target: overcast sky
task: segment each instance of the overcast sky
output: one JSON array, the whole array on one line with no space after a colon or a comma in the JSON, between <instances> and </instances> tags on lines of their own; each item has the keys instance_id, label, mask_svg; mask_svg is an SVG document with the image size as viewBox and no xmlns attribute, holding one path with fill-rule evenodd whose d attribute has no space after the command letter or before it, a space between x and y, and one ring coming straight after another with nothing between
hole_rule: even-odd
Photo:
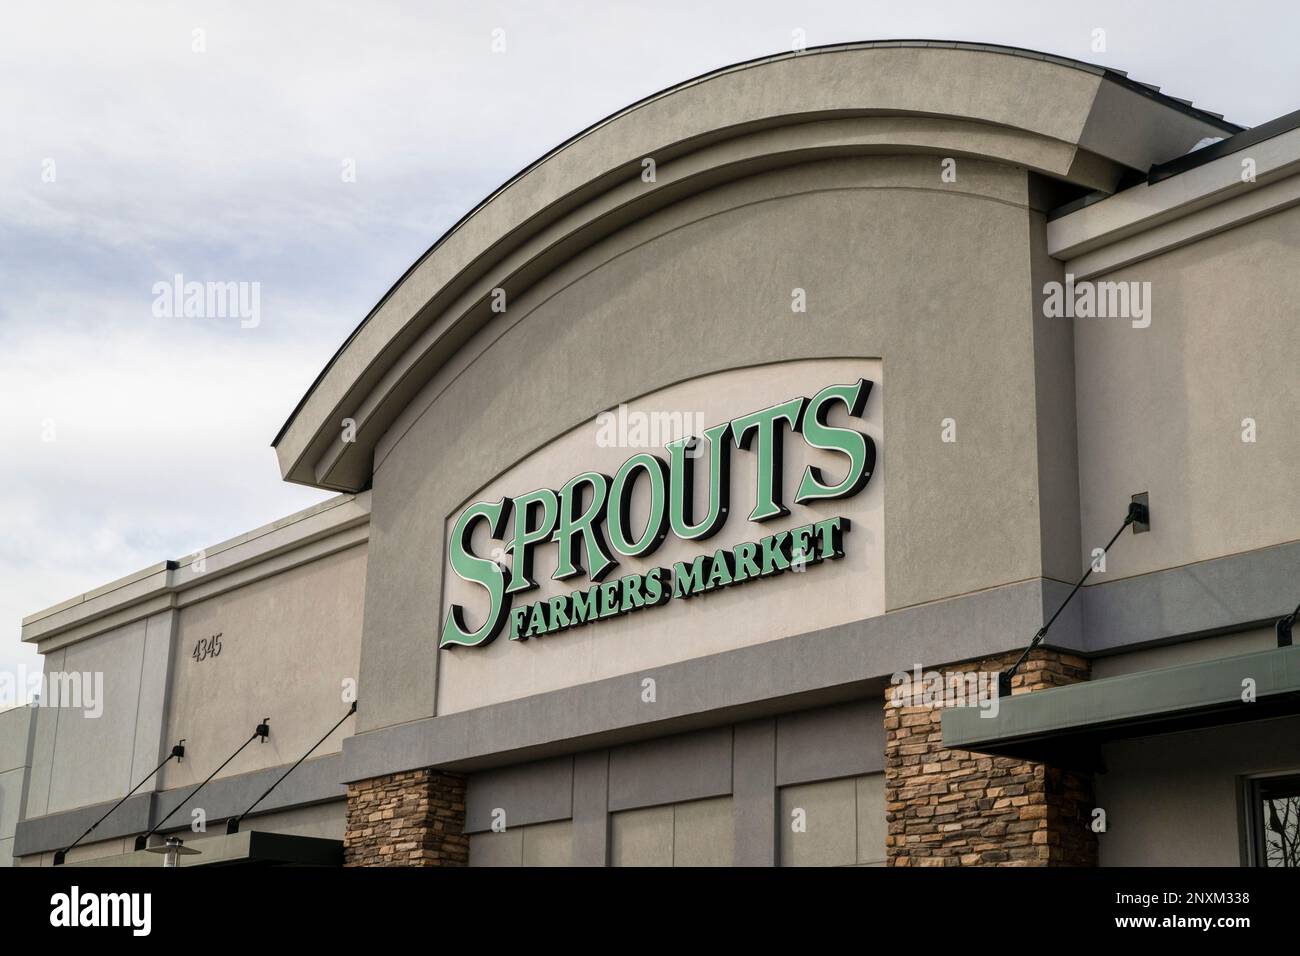
<instances>
[{"instance_id":1,"label":"overcast sky","mask_svg":"<svg viewBox=\"0 0 1300 956\"><path fill-rule=\"evenodd\" d=\"M0 668L38 667L40 658L18 641L21 617L151 564L197 550L328 497L281 481L269 442L325 362L395 280L441 233L503 180L576 131L640 97L718 66L789 49L793 30L804 30L809 45L869 39L940 38L1017 45L1112 66L1248 126L1300 108L1299 16L1293 3L1128 2L719 2L350 2L6 2L0 10L0 503ZM260 283L260 322L155 317L153 286L178 274L189 280ZM495 29L504 31L505 52L492 51ZM1105 52L1092 49L1097 28L1105 30Z\"/></svg>"}]
</instances>

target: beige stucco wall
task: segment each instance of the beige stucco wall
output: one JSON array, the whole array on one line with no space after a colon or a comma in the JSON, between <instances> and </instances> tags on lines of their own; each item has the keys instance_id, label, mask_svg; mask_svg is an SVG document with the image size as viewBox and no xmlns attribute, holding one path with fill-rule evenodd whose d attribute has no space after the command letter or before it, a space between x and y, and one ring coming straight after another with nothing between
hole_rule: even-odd
<instances>
[{"instance_id":1,"label":"beige stucco wall","mask_svg":"<svg viewBox=\"0 0 1300 956\"><path fill-rule=\"evenodd\" d=\"M1099 862L1103 866L1242 866L1242 779L1253 775L1295 770L1300 763L1300 718L1290 717L1119 742L1104 747L1107 772L1096 776L1097 802L1107 813L1107 831L1099 837Z\"/></svg>"},{"instance_id":2,"label":"beige stucco wall","mask_svg":"<svg viewBox=\"0 0 1300 956\"><path fill-rule=\"evenodd\" d=\"M1148 329L1118 319L1079 319L1074 322L1083 552L1105 544L1123 517L1123 505L1132 493L1149 492L1156 533L1134 537L1109 557L1105 578L1114 579L1300 539L1296 466L1300 459L1300 322L1296 322L1300 290L1300 208L1292 208L1096 278L1100 281L1151 282L1152 316ZM1244 418L1257 422L1257 442L1242 442Z\"/></svg>"},{"instance_id":3,"label":"beige stucco wall","mask_svg":"<svg viewBox=\"0 0 1300 956\"><path fill-rule=\"evenodd\" d=\"M341 682L356 678L366 571L366 548L356 547L182 609L175 639L166 740L186 739L186 760L167 764L161 775L164 789L200 782L250 736L260 719L270 716L270 739L250 744L220 775L229 776L294 762L346 712ZM222 653L198 662L191 657L196 643L221 633ZM351 719L312 755L319 756L337 751L351 726Z\"/></svg>"},{"instance_id":4,"label":"beige stucco wall","mask_svg":"<svg viewBox=\"0 0 1300 956\"><path fill-rule=\"evenodd\" d=\"M0 867L12 866L14 835L17 824L22 815L30 772L31 750L31 731L36 709L26 706L17 706L0 712Z\"/></svg>"},{"instance_id":5,"label":"beige stucco wall","mask_svg":"<svg viewBox=\"0 0 1300 956\"><path fill-rule=\"evenodd\" d=\"M907 398L883 403L890 476L884 503L885 604L897 608L1039 576L1042 569L1030 241L1033 222L1025 171L963 159L956 184L941 182L938 157L913 155L830 161L752 177L691 198L634 224L569 261L511 302L509 310L466 344L411 405L377 450L361 685L385 688L383 700L362 700L363 729L432 715L447 517L461 502L537 448L617 403L702 374L791 359L857 356L881 358L889 393ZM806 289L808 313L791 314L791 290ZM957 443L940 441L945 418L957 421ZM769 386L773 393L791 392L777 371Z\"/></svg>"},{"instance_id":6,"label":"beige stucco wall","mask_svg":"<svg viewBox=\"0 0 1300 956\"><path fill-rule=\"evenodd\" d=\"M36 714L37 724L27 816L37 816L119 798L158 763L156 743L147 753L140 748L138 715L142 699L152 698L155 689L146 685L155 676L145 667L148 642L167 639L169 629L160 615L110 630L90 640L78 643L46 655L44 673L77 673L95 685L102 680L102 708L64 707L42 707Z\"/></svg>"}]
</instances>

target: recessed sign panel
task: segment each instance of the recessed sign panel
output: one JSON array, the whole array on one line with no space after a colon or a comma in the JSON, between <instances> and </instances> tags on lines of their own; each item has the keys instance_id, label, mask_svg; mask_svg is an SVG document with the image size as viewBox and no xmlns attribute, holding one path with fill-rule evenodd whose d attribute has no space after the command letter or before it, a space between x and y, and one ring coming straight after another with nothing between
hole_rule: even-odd
<instances>
[{"instance_id":1,"label":"recessed sign panel","mask_svg":"<svg viewBox=\"0 0 1300 956\"><path fill-rule=\"evenodd\" d=\"M493 482L448 518L441 645L439 711L444 713L883 613L881 371L877 360L806 360L737 370L685 382L611 409L538 451Z\"/></svg>"}]
</instances>

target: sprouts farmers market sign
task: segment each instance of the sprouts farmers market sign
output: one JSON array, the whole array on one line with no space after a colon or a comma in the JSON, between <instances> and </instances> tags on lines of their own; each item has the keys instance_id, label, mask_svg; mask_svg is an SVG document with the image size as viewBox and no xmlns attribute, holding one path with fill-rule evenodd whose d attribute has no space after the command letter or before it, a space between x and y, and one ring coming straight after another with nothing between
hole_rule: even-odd
<instances>
[{"instance_id":1,"label":"sprouts farmers market sign","mask_svg":"<svg viewBox=\"0 0 1300 956\"><path fill-rule=\"evenodd\" d=\"M654 554L671 534L685 542L703 541L716 533L729 518L732 446L752 451L756 459L755 504L747 520L760 523L791 514L783 501L783 445L786 430L800 435L810 448L833 452L844 460L844 476L834 483L820 468L808 464L801 474L792 500L797 504L851 497L865 489L877 460L874 439L854 428L828 424L830 412L841 405L851 418L861 418L874 383L861 378L854 383L824 387L811 398L801 397L704 429L702 440L690 436L666 444L667 459L647 451L630 456L612 477L593 470L578 474L556 491L546 487L511 498L473 503L457 516L450 538L450 568L461 578L484 589L489 604L485 620L476 629L467 625L464 607L452 604L443 625L440 646L479 646L491 642L508 627L511 640L527 640L633 612L843 557L843 538L852 528L848 517L831 517L644 571L610 579L621 558L643 560ZM590 585L534 603L516 603L515 597L538 587L533 575L534 549L549 542L559 546L554 581L585 577ZM708 507L701 517L694 514L694 460L708 457ZM471 541L476 524L485 522L492 540L504 543L489 556L475 555ZM643 485L648 514L644 523L633 521L633 494Z\"/></svg>"}]
</instances>

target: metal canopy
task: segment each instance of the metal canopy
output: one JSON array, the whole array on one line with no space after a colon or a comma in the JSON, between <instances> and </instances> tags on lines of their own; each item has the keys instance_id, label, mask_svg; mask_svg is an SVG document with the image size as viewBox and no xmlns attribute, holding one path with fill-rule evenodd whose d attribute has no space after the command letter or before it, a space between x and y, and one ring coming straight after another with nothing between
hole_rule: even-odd
<instances>
[{"instance_id":1,"label":"metal canopy","mask_svg":"<svg viewBox=\"0 0 1300 956\"><path fill-rule=\"evenodd\" d=\"M1300 713L1300 645L1165 668L1002 698L996 717L981 716L987 712L977 707L944 710L942 732L944 747L1037 761L1068 769L1104 770L1100 746L1106 742L1291 715Z\"/></svg>"},{"instance_id":2,"label":"metal canopy","mask_svg":"<svg viewBox=\"0 0 1300 956\"><path fill-rule=\"evenodd\" d=\"M199 839L187 844L198 850L198 856L183 858L183 867L252 865L275 866L341 866L343 862L343 843L338 840L256 831L248 831L232 834L223 834ZM144 850L122 855L64 864L68 866L97 867L161 867L159 857Z\"/></svg>"}]
</instances>

